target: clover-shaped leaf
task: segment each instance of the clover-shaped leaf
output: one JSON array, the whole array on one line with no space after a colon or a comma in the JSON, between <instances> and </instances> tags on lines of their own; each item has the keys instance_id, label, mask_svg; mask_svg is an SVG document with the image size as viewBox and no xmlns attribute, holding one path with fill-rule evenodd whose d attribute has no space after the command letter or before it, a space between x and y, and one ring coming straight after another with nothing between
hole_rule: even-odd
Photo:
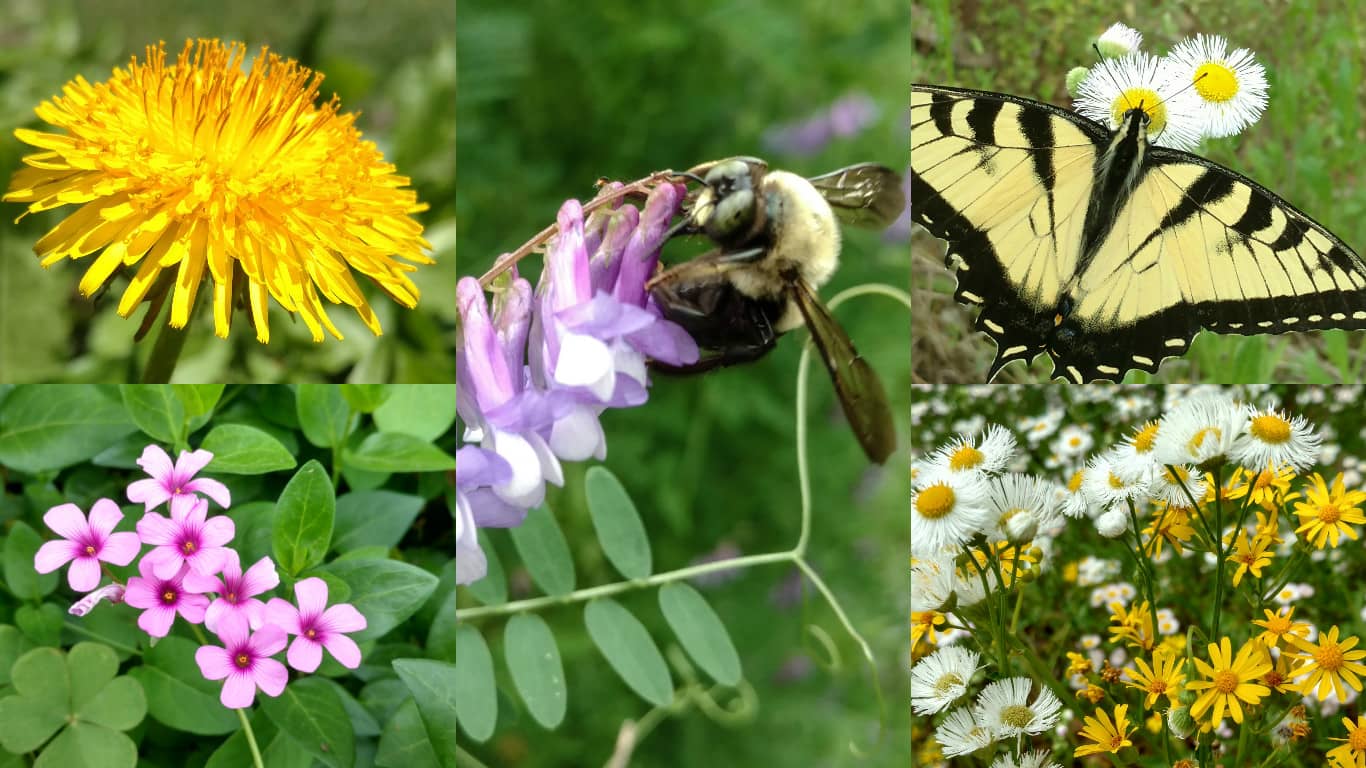
<instances>
[{"instance_id":1,"label":"clover-shaped leaf","mask_svg":"<svg viewBox=\"0 0 1366 768\"><path fill-rule=\"evenodd\" d=\"M12 753L30 752L47 743L35 766L85 765L94 768L130 768L137 763L136 745L122 732L140 724L147 710L142 686L131 677L117 677L118 661L113 649L99 643L79 643L66 654L55 648L44 647L31 650L16 660L10 671L15 693L0 700L0 745Z\"/></svg>"}]
</instances>

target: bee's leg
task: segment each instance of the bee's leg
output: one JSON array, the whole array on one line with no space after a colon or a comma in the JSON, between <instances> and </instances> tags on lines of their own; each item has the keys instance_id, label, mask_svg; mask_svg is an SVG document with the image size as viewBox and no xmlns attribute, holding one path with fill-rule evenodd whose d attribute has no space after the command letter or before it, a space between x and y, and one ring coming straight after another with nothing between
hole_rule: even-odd
<instances>
[{"instance_id":1,"label":"bee's leg","mask_svg":"<svg viewBox=\"0 0 1366 768\"><path fill-rule=\"evenodd\" d=\"M765 248L753 248L739 251L728 252L718 249L676 265L657 274L646 283L646 289L652 291L658 286L670 283L706 282L715 280L726 273L738 267L758 260L765 254Z\"/></svg>"},{"instance_id":2,"label":"bee's leg","mask_svg":"<svg viewBox=\"0 0 1366 768\"><path fill-rule=\"evenodd\" d=\"M776 346L777 335L771 335L766 342L742 343L731 344L717 349L702 357L695 363L689 365L675 366L651 360L649 364L651 370L667 375L693 375L707 372L719 368L752 362L761 358Z\"/></svg>"},{"instance_id":3,"label":"bee's leg","mask_svg":"<svg viewBox=\"0 0 1366 768\"><path fill-rule=\"evenodd\" d=\"M774 328L774 319L781 314L786 302L753 300L743 296L727 283L716 283L690 291L686 295L666 294L662 308L669 319L683 327L706 353L694 364L683 366L674 366L654 361L650 361L651 368L664 374L678 375L696 374L723 367L751 362L764 356L775 346L779 334Z\"/></svg>"}]
</instances>

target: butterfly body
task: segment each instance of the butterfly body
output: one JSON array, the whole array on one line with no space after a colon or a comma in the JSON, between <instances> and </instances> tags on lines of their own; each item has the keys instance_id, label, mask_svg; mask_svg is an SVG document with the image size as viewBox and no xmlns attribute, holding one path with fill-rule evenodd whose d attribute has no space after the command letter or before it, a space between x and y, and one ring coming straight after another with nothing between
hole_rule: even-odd
<instances>
[{"instance_id":1,"label":"butterfly body","mask_svg":"<svg viewBox=\"0 0 1366 768\"><path fill-rule=\"evenodd\" d=\"M958 268L957 300L982 307L975 324L999 347L988 378L1008 363L1047 353L1054 363L1054 376L1081 382L1099 379L1120 380L1130 368L1155 372L1164 358L1183 354L1199 330L1248 335L1317 328L1366 328L1366 265L1350 247L1289 203L1248 178L1196 155L1148 143L1147 114L1137 109L1127 112L1116 130L1057 107L1010 95L918 84L912 87L912 219L949 244L945 262Z\"/></svg>"}]
</instances>

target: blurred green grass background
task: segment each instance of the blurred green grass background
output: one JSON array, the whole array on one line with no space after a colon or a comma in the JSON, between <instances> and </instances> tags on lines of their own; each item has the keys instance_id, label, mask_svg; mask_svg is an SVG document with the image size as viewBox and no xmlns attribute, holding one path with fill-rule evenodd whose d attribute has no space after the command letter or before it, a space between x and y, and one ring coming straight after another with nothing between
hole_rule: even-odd
<instances>
[{"instance_id":1,"label":"blurred green grass background","mask_svg":"<svg viewBox=\"0 0 1366 768\"><path fill-rule=\"evenodd\" d=\"M1070 107L1063 80L1069 68L1092 63L1091 42L1111 24L1120 20L1144 34L1143 50L1162 55L1178 40L1199 33L1223 35L1234 48L1249 47L1268 71L1270 102L1262 120L1237 137L1207 142L1200 154L1253 178L1322 223L1360 253L1366 252L1366 143L1360 106L1366 98L1362 68L1366 58L1366 25L1358 7L1347 2L1240 2L1191 4L1163 1L1139 4L1038 0L1009 4L932 0L912 4L913 42L912 81L1010 93ZM1278 381L1317 383L1356 382L1366 375L1366 333L1332 332L1243 337L1200 333L1185 358L1167 359L1155 375L1131 371L1125 381L1248 383ZM916 382L982 383L996 351L988 337L971 328L976 311L953 301L954 275L943 266L943 243L919 230L913 238L914 337L913 360ZM1045 354L1027 368L1018 363L1005 367L997 382L1046 382L1053 365Z\"/></svg>"},{"instance_id":2,"label":"blurred green grass background","mask_svg":"<svg viewBox=\"0 0 1366 768\"><path fill-rule=\"evenodd\" d=\"M627 180L739 153L764 156L773 166L812 175L864 160L906 171L909 7L901 0L838 3L825 0L685 3L609 1L584 4L466 0L458 33L460 79L458 151L464 181L458 204L460 275L476 276L552 221L565 198L591 198L598 177ZM792 574L761 567L706 593L734 636L748 679L758 689L760 709L754 722L725 727L694 712L666 721L638 747L632 766L723 765L904 765L909 736L905 691L909 474L903 448L884 468L870 468L844 422L821 364L812 361L810 417L814 527L810 556L875 649L887 708L880 751L861 762L849 753L850 741L867 746L878 730L879 703L854 647L820 598L808 598L808 610L774 607L771 596ZM797 360L807 333L798 330L759 363L689 378L657 378L645 407L605 413L609 466L627 486L651 533L657 572L677 568L727 542L748 554L791 548L799 531L793 406ZM623 721L649 711L608 669L586 636L581 605L544 612L556 632L568 677L569 712L561 729L547 733L517 709L516 695L500 697L500 728L488 744L474 744L462 734L462 747L492 766L603 765ZM834 314L885 382L895 414L909 413L909 316L906 308L880 296L846 302ZM806 118L853 91L870 95L881 114L865 131L806 157L768 151L761 136L775 125ZM847 230L842 267L822 296L865 282L881 282L904 290L908 282L906 242L885 242L878 232ZM548 499L575 552L580 587L617 580L602 558L583 502L582 465L567 465L567 484ZM624 600L662 643L672 638L649 589ZM827 671L803 633L814 622L834 638L843 666ZM665 248L670 264L701 250L704 244L679 242ZM505 565L518 563L505 531L490 532ZM499 622L478 624L501 656ZM541 262L533 257L520 270L535 283ZM512 582L527 589L524 569Z\"/></svg>"},{"instance_id":3,"label":"blurred green grass background","mask_svg":"<svg viewBox=\"0 0 1366 768\"><path fill-rule=\"evenodd\" d=\"M36 151L13 136L16 126L52 131L32 110L79 74L97 83L162 39L172 60L187 38L210 37L245 42L250 57L263 46L323 73L322 100L337 92L344 112L360 112L356 125L411 182L431 210L418 214L438 264L420 267L412 276L422 295L416 310L403 309L364 279L359 279L382 323L385 335L376 339L347 307L328 305L329 314L346 338L314 344L304 326L273 305L270 345L258 344L245 312L236 311L229 339L216 339L203 296L176 373L178 381L252 381L453 382L455 258L455 5L451 0L408 0L385 4L330 0L199 2L192 0L145 0L121 2L94 0L8 0L0 5L0 177L6 186L22 155ZM120 278L95 302L80 296L76 286L91 257L42 269L32 250L34 242L76 207L67 206L12 224L24 207L5 203L0 209L0 379L4 381L128 381L141 369L157 331L135 346L132 340L146 309L125 320L114 312L127 278Z\"/></svg>"}]
</instances>

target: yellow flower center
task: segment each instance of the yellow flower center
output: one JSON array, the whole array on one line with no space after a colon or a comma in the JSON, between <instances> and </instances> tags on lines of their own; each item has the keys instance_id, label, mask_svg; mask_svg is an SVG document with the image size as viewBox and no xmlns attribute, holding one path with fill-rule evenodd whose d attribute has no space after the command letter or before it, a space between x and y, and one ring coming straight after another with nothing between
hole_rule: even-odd
<instances>
[{"instance_id":1,"label":"yellow flower center","mask_svg":"<svg viewBox=\"0 0 1366 768\"><path fill-rule=\"evenodd\" d=\"M310 628L305 631L305 636L311 639L316 638L317 634L316 629Z\"/></svg>"},{"instance_id":2,"label":"yellow flower center","mask_svg":"<svg viewBox=\"0 0 1366 768\"><path fill-rule=\"evenodd\" d=\"M1067 486L1068 492L1075 493L1080 490L1084 476L1084 470L1077 470L1072 476L1068 482Z\"/></svg>"},{"instance_id":3,"label":"yellow flower center","mask_svg":"<svg viewBox=\"0 0 1366 768\"><path fill-rule=\"evenodd\" d=\"M941 677L936 681L935 688L936 693L943 695L947 695L961 688L964 684L962 677L954 673L950 673Z\"/></svg>"},{"instance_id":4,"label":"yellow flower center","mask_svg":"<svg viewBox=\"0 0 1366 768\"><path fill-rule=\"evenodd\" d=\"M1283 635L1291 629L1292 621L1288 616L1277 615L1266 622L1267 630L1278 635Z\"/></svg>"},{"instance_id":5,"label":"yellow flower center","mask_svg":"<svg viewBox=\"0 0 1366 768\"><path fill-rule=\"evenodd\" d=\"M1344 660L1343 652L1338 644L1325 640L1314 656L1318 666L1326 671L1335 672L1341 668Z\"/></svg>"},{"instance_id":6,"label":"yellow flower center","mask_svg":"<svg viewBox=\"0 0 1366 768\"><path fill-rule=\"evenodd\" d=\"M1069 445L1073 447L1079 446L1082 442L1080 435L1072 435L1069 440Z\"/></svg>"},{"instance_id":7,"label":"yellow flower center","mask_svg":"<svg viewBox=\"0 0 1366 768\"><path fill-rule=\"evenodd\" d=\"M1216 673L1213 678L1213 687L1220 693L1226 695L1230 695L1234 693L1240 684L1240 678L1236 673L1230 670L1221 670Z\"/></svg>"},{"instance_id":8,"label":"yellow flower center","mask_svg":"<svg viewBox=\"0 0 1366 768\"><path fill-rule=\"evenodd\" d=\"M1348 738L1347 742L1353 750L1359 752L1366 751L1366 728L1358 728L1352 730Z\"/></svg>"},{"instance_id":9,"label":"yellow flower center","mask_svg":"<svg viewBox=\"0 0 1366 768\"><path fill-rule=\"evenodd\" d=\"M1006 707L1001 713L1001 720L1006 725L1015 728L1026 728L1035 720L1035 713L1027 706L1017 704Z\"/></svg>"},{"instance_id":10,"label":"yellow flower center","mask_svg":"<svg viewBox=\"0 0 1366 768\"><path fill-rule=\"evenodd\" d=\"M971 469L981 464L985 457L981 452L971 445L964 443L953 452L949 462L950 468L956 471L961 471Z\"/></svg>"},{"instance_id":11,"label":"yellow flower center","mask_svg":"<svg viewBox=\"0 0 1366 768\"><path fill-rule=\"evenodd\" d=\"M228 602L236 604L237 600L237 597L235 593L230 591L225 596Z\"/></svg>"},{"instance_id":12,"label":"yellow flower center","mask_svg":"<svg viewBox=\"0 0 1366 768\"><path fill-rule=\"evenodd\" d=\"M1126 487L1124 482L1112 472L1108 475L1108 480L1111 487L1118 490Z\"/></svg>"},{"instance_id":13,"label":"yellow flower center","mask_svg":"<svg viewBox=\"0 0 1366 768\"><path fill-rule=\"evenodd\" d=\"M1268 686L1275 688L1281 686L1285 681L1285 676L1280 672L1274 669L1266 674L1263 679Z\"/></svg>"},{"instance_id":14,"label":"yellow flower center","mask_svg":"<svg viewBox=\"0 0 1366 768\"><path fill-rule=\"evenodd\" d=\"M1239 83L1234 72L1221 62L1205 62L1198 67L1194 76L1194 85L1197 92L1205 101L1219 103L1227 102L1236 96L1239 90Z\"/></svg>"},{"instance_id":15,"label":"yellow flower center","mask_svg":"<svg viewBox=\"0 0 1366 768\"><path fill-rule=\"evenodd\" d=\"M1162 100L1155 91L1145 88L1131 88L1126 90L1112 102L1112 118L1115 125L1121 124L1126 113L1133 109L1142 109L1147 115L1150 120L1146 130L1150 134L1157 134L1163 130L1167 121L1166 109Z\"/></svg>"},{"instance_id":16,"label":"yellow flower center","mask_svg":"<svg viewBox=\"0 0 1366 768\"><path fill-rule=\"evenodd\" d=\"M96 549L91 545L87 545L85 548L85 553L90 556L96 555Z\"/></svg>"},{"instance_id":17,"label":"yellow flower center","mask_svg":"<svg viewBox=\"0 0 1366 768\"><path fill-rule=\"evenodd\" d=\"M1147 453L1152 450L1158 430L1158 423L1154 421L1148 421L1135 435L1133 439L1133 445L1136 453Z\"/></svg>"},{"instance_id":18,"label":"yellow flower center","mask_svg":"<svg viewBox=\"0 0 1366 768\"><path fill-rule=\"evenodd\" d=\"M1149 687L1149 692L1155 694L1160 695L1165 693L1168 687L1165 681L1161 680L1153 680Z\"/></svg>"},{"instance_id":19,"label":"yellow flower center","mask_svg":"<svg viewBox=\"0 0 1366 768\"><path fill-rule=\"evenodd\" d=\"M1263 442L1278 445L1287 442L1291 436L1290 424L1282 418L1274 414L1264 414L1256 417L1251 421L1250 430L1252 436Z\"/></svg>"},{"instance_id":20,"label":"yellow flower center","mask_svg":"<svg viewBox=\"0 0 1366 768\"><path fill-rule=\"evenodd\" d=\"M167 590L162 594L162 598L165 603L171 604L175 602L176 597L176 593L171 590Z\"/></svg>"},{"instance_id":21,"label":"yellow flower center","mask_svg":"<svg viewBox=\"0 0 1366 768\"><path fill-rule=\"evenodd\" d=\"M249 666L250 660L247 654L241 653L236 656L235 661L238 666L242 668L245 668Z\"/></svg>"},{"instance_id":22,"label":"yellow flower center","mask_svg":"<svg viewBox=\"0 0 1366 768\"><path fill-rule=\"evenodd\" d=\"M955 499L955 494L951 488L943 484L937 484L923 490L917 495L916 504L917 512L923 517L930 519L937 519L943 517L953 510Z\"/></svg>"},{"instance_id":23,"label":"yellow flower center","mask_svg":"<svg viewBox=\"0 0 1366 768\"><path fill-rule=\"evenodd\" d=\"M1318 517L1320 521L1326 524L1335 524L1341 519L1341 512L1335 504L1327 503L1320 507Z\"/></svg>"},{"instance_id":24,"label":"yellow flower center","mask_svg":"<svg viewBox=\"0 0 1366 768\"><path fill-rule=\"evenodd\" d=\"M1254 488L1257 490L1262 490L1272 485L1276 479L1277 475L1268 469L1260 472L1257 476L1254 482Z\"/></svg>"},{"instance_id":25,"label":"yellow flower center","mask_svg":"<svg viewBox=\"0 0 1366 768\"><path fill-rule=\"evenodd\" d=\"M182 545L182 549L185 554L192 554L196 551L197 547L193 541L185 541Z\"/></svg>"},{"instance_id":26,"label":"yellow flower center","mask_svg":"<svg viewBox=\"0 0 1366 768\"><path fill-rule=\"evenodd\" d=\"M1190 454L1196 455L1206 439L1212 436L1213 440L1217 441L1222 439L1222 431L1216 427L1206 427L1197 431L1192 437L1188 443L1188 450Z\"/></svg>"}]
</instances>

